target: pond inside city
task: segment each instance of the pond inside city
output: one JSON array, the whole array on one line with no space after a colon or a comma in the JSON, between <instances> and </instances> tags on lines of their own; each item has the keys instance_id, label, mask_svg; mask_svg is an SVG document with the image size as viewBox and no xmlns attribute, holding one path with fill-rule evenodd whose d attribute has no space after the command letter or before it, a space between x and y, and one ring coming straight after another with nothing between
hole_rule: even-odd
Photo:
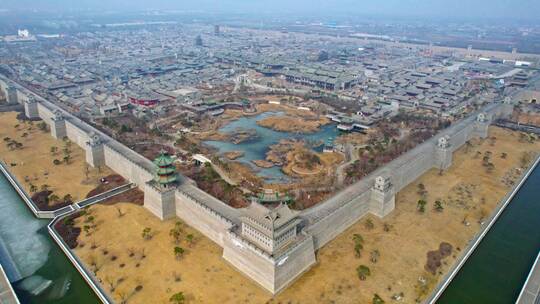
<instances>
[{"instance_id":1,"label":"pond inside city","mask_svg":"<svg viewBox=\"0 0 540 304\"><path fill-rule=\"evenodd\" d=\"M228 124L219 129L218 132L230 134L238 130L252 130L256 132L256 136L251 139L236 144L232 142L210 140L203 143L216 149L219 154L235 151L243 152L242 156L237 158L236 161L246 164L253 168L257 175L265 179L266 182L277 183L287 183L292 179L282 171L280 166L274 166L270 168L261 168L256 166L252 161L265 159L270 146L278 143L282 140L289 139L295 139L302 140L308 144L314 151L321 152L325 143L329 140L332 141L339 136L339 131L334 124L328 124L321 127L317 132L311 133L303 133L283 132L277 131L257 125L257 121L273 116L281 116L286 115L282 112L266 112L250 117L243 117Z\"/></svg>"}]
</instances>

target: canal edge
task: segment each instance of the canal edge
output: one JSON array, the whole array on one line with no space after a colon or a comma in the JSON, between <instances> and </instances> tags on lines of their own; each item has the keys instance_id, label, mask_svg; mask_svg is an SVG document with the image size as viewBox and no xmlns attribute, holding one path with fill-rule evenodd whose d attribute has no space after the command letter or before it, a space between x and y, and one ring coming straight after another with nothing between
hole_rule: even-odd
<instances>
[{"instance_id":1,"label":"canal edge","mask_svg":"<svg viewBox=\"0 0 540 304\"><path fill-rule=\"evenodd\" d=\"M540 252L539 252L535 261L530 271L518 297L515 304L531 304L540 302L540 286L536 286L536 291L527 289L534 289L535 280L537 282L540 278ZM529 293L533 298L527 297Z\"/></svg>"},{"instance_id":2,"label":"canal edge","mask_svg":"<svg viewBox=\"0 0 540 304\"><path fill-rule=\"evenodd\" d=\"M6 273L5 272L3 267L0 263L0 298L4 299L8 299L14 304L20 304L20 302L14 290L12 285L9 280Z\"/></svg>"},{"instance_id":3,"label":"canal edge","mask_svg":"<svg viewBox=\"0 0 540 304\"><path fill-rule=\"evenodd\" d=\"M51 237L64 253L64 254L70 261L75 268L94 292L99 299L104 304L110 304L114 303L101 287L92 273L88 272L84 266L70 250L54 228L54 225L60 220L80 210L79 203L73 203L79 208L75 208L71 205L52 211L39 211L32 200L14 176L9 171L5 163L0 160L0 170L28 207L32 212L36 218L43 219L52 219L47 225L47 229ZM115 191L126 186L127 185L123 185L109 191ZM8 284L11 290L13 288L8 279ZM14 294L18 304L19 302L18 297ZM90 205L100 201L98 201L87 204ZM130 188L133 184L129 184Z\"/></svg>"},{"instance_id":4,"label":"canal edge","mask_svg":"<svg viewBox=\"0 0 540 304\"><path fill-rule=\"evenodd\" d=\"M55 211L43 211L39 210L31 198L18 181L14 175L12 175L4 161L0 160L0 169L6 178L10 183L34 215L36 218L45 219L53 219L55 216Z\"/></svg>"},{"instance_id":5,"label":"canal edge","mask_svg":"<svg viewBox=\"0 0 540 304\"><path fill-rule=\"evenodd\" d=\"M537 154L535 161L522 176L519 183L515 185L511 191L502 199L488 224L472 239L475 241L469 244L464 254L460 257L459 262L452 267L452 271L445 275L445 279L437 285L437 287L423 303L434 304L440 297L468 259L473 252L486 235L518 191L519 191L530 175L535 169L540 162L540 155Z\"/></svg>"},{"instance_id":6,"label":"canal edge","mask_svg":"<svg viewBox=\"0 0 540 304\"><path fill-rule=\"evenodd\" d=\"M51 236L62 250L66 256L71 262L87 283L98 297L103 304L110 304L114 303L109 297L106 292L102 289L96 278L92 273L88 271L80 260L71 251L67 246L61 237L54 228L54 226L57 222L74 213L78 211L78 210L57 217L50 222L47 226L48 231Z\"/></svg>"}]
</instances>

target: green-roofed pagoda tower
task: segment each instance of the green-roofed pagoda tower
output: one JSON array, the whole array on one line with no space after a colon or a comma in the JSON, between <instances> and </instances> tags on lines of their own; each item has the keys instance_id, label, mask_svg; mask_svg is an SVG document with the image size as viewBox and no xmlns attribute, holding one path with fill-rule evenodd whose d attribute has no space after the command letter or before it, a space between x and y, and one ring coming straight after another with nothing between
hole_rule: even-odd
<instances>
[{"instance_id":1,"label":"green-roofed pagoda tower","mask_svg":"<svg viewBox=\"0 0 540 304\"><path fill-rule=\"evenodd\" d=\"M155 158L153 162L156 166L154 178L146 183L144 194L144 206L150 211L161 219L163 220L173 218L176 216L175 198L175 193L180 182L180 178L176 171L173 159L167 152L162 150L159 155Z\"/></svg>"},{"instance_id":2,"label":"green-roofed pagoda tower","mask_svg":"<svg viewBox=\"0 0 540 304\"><path fill-rule=\"evenodd\" d=\"M178 181L178 177L175 166L171 157L166 151L162 150L157 158L153 162L157 167L155 178L155 182L159 185L159 187L167 188L176 186Z\"/></svg>"}]
</instances>

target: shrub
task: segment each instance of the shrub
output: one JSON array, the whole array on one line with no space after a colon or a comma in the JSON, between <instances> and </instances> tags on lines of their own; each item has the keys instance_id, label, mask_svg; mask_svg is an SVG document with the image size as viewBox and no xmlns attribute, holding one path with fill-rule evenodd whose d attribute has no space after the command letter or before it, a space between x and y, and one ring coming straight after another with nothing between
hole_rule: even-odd
<instances>
[{"instance_id":1,"label":"shrub","mask_svg":"<svg viewBox=\"0 0 540 304\"><path fill-rule=\"evenodd\" d=\"M356 270L359 278L361 280L366 280L367 277L371 275L370 268L364 265L359 265Z\"/></svg>"},{"instance_id":2,"label":"shrub","mask_svg":"<svg viewBox=\"0 0 540 304\"><path fill-rule=\"evenodd\" d=\"M375 304L384 304L385 302L378 294L374 294L374 296L372 300L372 303Z\"/></svg>"},{"instance_id":3,"label":"shrub","mask_svg":"<svg viewBox=\"0 0 540 304\"><path fill-rule=\"evenodd\" d=\"M185 302L185 297L183 293L184 292L179 292L171 296L172 297L168 300L172 303L175 304L184 304Z\"/></svg>"},{"instance_id":4,"label":"shrub","mask_svg":"<svg viewBox=\"0 0 540 304\"><path fill-rule=\"evenodd\" d=\"M151 228L147 227L143 229L142 235L143 239L148 240L152 238L152 233Z\"/></svg>"}]
</instances>

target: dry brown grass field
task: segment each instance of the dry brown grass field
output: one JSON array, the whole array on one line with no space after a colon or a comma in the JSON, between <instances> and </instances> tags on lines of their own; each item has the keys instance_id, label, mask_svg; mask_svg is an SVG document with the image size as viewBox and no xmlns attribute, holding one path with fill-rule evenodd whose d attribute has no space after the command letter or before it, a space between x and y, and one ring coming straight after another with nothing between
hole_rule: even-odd
<instances>
[{"instance_id":1,"label":"dry brown grass field","mask_svg":"<svg viewBox=\"0 0 540 304\"><path fill-rule=\"evenodd\" d=\"M16 118L18 113L12 112L0 113L0 139L8 137L24 145L19 149L11 149L3 139L0 145L0 159L7 163L10 171L14 174L25 189L30 194L30 184L35 185L40 192L42 185L48 185L50 190L57 196L62 197L67 194L72 194L74 202L85 198L87 193L98 185L100 177L107 176L113 172L105 166L99 170L91 167L87 168L84 151L73 142L70 147L71 157L68 164L62 163L58 165L53 164L54 159L63 160L63 154L62 149L66 146L64 141L54 139L48 131L44 132L37 127L38 122L29 123L19 122ZM58 148L58 152L53 155L50 150L53 146Z\"/></svg>"},{"instance_id":2,"label":"dry brown grass field","mask_svg":"<svg viewBox=\"0 0 540 304\"><path fill-rule=\"evenodd\" d=\"M97 227L88 234L83 232L79 239L83 246L76 249L77 254L89 265L93 264L106 289L115 286L112 295L118 300L124 296L131 303L169 303L170 295L182 291L187 297L187 303L369 303L376 293L389 303L393 295L402 295L400 303L415 303L417 299L423 299L453 263L480 228L480 221L488 216L510 188L507 180L515 180L519 173L522 153L540 151L540 143L521 143L517 133L492 127L489 134L497 140L472 140L471 146L462 148L455 153L453 166L441 175L438 170L431 170L397 194L396 210L382 220L369 215L355 224L317 252L318 263L285 291L274 297L231 267L221 257L222 249L193 229L182 224L180 246L186 250L181 259L174 256L175 243L168 232L175 227L175 220L161 222L142 207L124 203L113 206L96 205L90 208ZM452 253L444 259L434 275L426 271L427 252L437 250L443 241L452 245ZM364 240L360 258L355 255L353 234L360 234ZM364 282L357 277L356 269L360 264L370 267L371 273ZM490 161L495 165L490 173L483 164L483 156L486 151L491 151ZM417 211L417 201L423 197L427 202L424 213ZM147 240L143 239L142 232L145 227L151 228L153 237ZM440 200L444 209L436 212L434 205L435 200ZM376 262L370 261L374 250L380 252ZM76 220L78 226L85 226L85 217ZM185 239L188 234L194 235L193 245ZM425 193L420 194L418 184L425 184ZM139 284L143 289L135 291ZM118 207L123 215L119 217Z\"/></svg>"}]
</instances>

